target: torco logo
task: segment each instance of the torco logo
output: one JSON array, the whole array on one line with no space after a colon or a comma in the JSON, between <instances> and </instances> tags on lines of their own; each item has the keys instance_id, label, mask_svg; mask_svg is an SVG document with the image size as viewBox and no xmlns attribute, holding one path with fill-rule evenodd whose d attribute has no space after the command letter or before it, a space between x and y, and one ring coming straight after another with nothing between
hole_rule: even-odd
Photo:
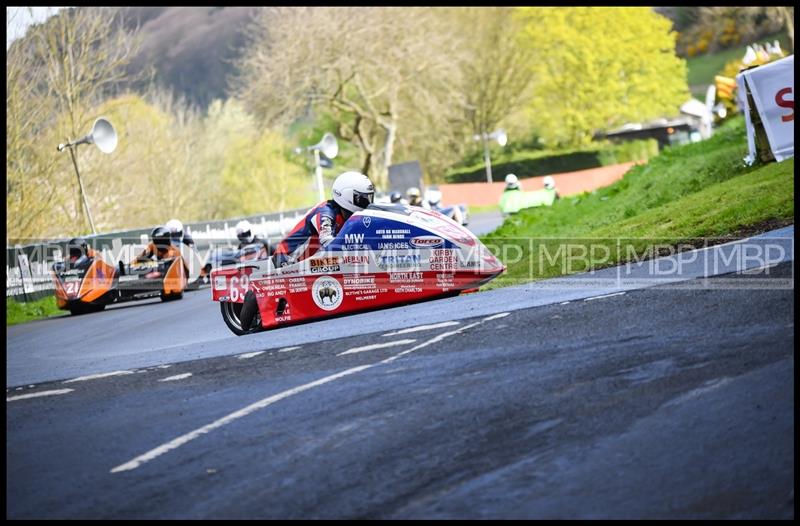
<instances>
[{"instance_id":1,"label":"torco logo","mask_svg":"<svg viewBox=\"0 0 800 526\"><path fill-rule=\"evenodd\" d=\"M441 245L445 241L441 238L436 236L420 236L409 239L412 246L420 248L426 248L433 247Z\"/></svg>"},{"instance_id":2,"label":"torco logo","mask_svg":"<svg viewBox=\"0 0 800 526\"><path fill-rule=\"evenodd\" d=\"M341 284L334 278L330 276L322 276L315 281L312 287L312 297L316 305L322 309L328 311L336 310L341 304L343 300L343 290Z\"/></svg>"}]
</instances>

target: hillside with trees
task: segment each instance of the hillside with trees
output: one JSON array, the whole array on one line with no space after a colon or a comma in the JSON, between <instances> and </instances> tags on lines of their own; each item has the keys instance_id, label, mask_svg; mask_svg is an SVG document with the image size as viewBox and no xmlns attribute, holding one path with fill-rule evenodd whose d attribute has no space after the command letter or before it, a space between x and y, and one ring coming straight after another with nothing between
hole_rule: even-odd
<instances>
[{"instance_id":1,"label":"hillside with trees","mask_svg":"<svg viewBox=\"0 0 800 526\"><path fill-rule=\"evenodd\" d=\"M86 145L79 150L82 180L98 231L146 227L177 217L186 222L238 216L312 205L317 196L308 155L294 153L294 147L316 143L325 131L335 132L341 146L333 168L324 172L328 183L340 170L362 170L384 188L389 164L419 159L428 182L442 182L448 169L482 149L472 136L503 126L511 139L508 149L546 144L546 148L580 147L597 131L622 124L623 120L675 113L687 95L685 62L674 54L676 36L669 21L649 8L368 8L346 7L189 8L79 8L66 8L13 43L7 51L7 234L8 238L63 237L87 232L89 228L69 154L56 152L55 145L86 134L96 116L106 115L118 129L119 147L111 156Z\"/></svg>"}]
</instances>

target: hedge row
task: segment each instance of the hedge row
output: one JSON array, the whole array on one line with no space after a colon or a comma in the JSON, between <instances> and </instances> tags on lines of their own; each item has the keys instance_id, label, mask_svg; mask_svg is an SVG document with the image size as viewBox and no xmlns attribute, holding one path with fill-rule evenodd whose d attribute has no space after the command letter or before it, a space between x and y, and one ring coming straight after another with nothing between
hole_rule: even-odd
<instances>
[{"instance_id":1,"label":"hedge row","mask_svg":"<svg viewBox=\"0 0 800 526\"><path fill-rule=\"evenodd\" d=\"M576 171L632 161L645 160L658 155L658 143L654 138L617 144L609 144L589 149L555 153L551 152L521 153L508 160L501 158L492 164L492 181L503 181L507 173L514 173L520 178L534 177L557 173ZM486 180L485 166L482 164L460 169L446 173L445 179L448 183L481 182Z\"/></svg>"}]
</instances>

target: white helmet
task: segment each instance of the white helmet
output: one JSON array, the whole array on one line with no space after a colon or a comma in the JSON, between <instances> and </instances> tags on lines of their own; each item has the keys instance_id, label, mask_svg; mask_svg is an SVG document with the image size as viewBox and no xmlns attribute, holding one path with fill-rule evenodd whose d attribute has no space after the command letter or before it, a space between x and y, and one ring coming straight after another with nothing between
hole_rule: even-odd
<instances>
[{"instance_id":1,"label":"white helmet","mask_svg":"<svg viewBox=\"0 0 800 526\"><path fill-rule=\"evenodd\" d=\"M507 190L519 189L520 187L517 176L512 173L506 175L505 179L506 189Z\"/></svg>"},{"instance_id":2,"label":"white helmet","mask_svg":"<svg viewBox=\"0 0 800 526\"><path fill-rule=\"evenodd\" d=\"M545 176L543 180L544 188L550 190L554 189L555 187L555 181L553 177L551 176Z\"/></svg>"},{"instance_id":3,"label":"white helmet","mask_svg":"<svg viewBox=\"0 0 800 526\"><path fill-rule=\"evenodd\" d=\"M183 225L179 220L175 219L171 219L166 223L165 227L170 231L171 237L176 238L183 238Z\"/></svg>"},{"instance_id":4,"label":"white helmet","mask_svg":"<svg viewBox=\"0 0 800 526\"><path fill-rule=\"evenodd\" d=\"M373 184L367 176L358 172L352 171L341 173L333 183L332 192L334 201L341 207L351 212L362 210L368 206L373 202L375 189Z\"/></svg>"},{"instance_id":5,"label":"white helmet","mask_svg":"<svg viewBox=\"0 0 800 526\"><path fill-rule=\"evenodd\" d=\"M247 243L251 242L253 238L251 225L249 221L245 219L238 222L235 227L236 235L240 242L244 242Z\"/></svg>"},{"instance_id":6,"label":"white helmet","mask_svg":"<svg viewBox=\"0 0 800 526\"><path fill-rule=\"evenodd\" d=\"M410 204L416 206L421 205L421 193L419 188L415 187L409 187L406 192L406 197Z\"/></svg>"},{"instance_id":7,"label":"white helmet","mask_svg":"<svg viewBox=\"0 0 800 526\"><path fill-rule=\"evenodd\" d=\"M441 201L442 195L442 191L432 189L428 189L426 192L426 200L432 205L437 206Z\"/></svg>"}]
</instances>

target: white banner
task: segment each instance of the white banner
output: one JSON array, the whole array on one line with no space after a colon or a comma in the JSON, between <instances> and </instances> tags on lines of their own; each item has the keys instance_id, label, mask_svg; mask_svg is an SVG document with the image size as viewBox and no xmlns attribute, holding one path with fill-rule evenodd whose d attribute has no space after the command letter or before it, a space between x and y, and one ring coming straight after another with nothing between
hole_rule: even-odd
<instances>
[{"instance_id":1,"label":"white banner","mask_svg":"<svg viewBox=\"0 0 800 526\"><path fill-rule=\"evenodd\" d=\"M794 156L794 63L793 54L788 57L745 71L736 76L739 89L743 93L743 84L746 82L755 103L756 109L764 127L772 153L778 162ZM753 131L749 116L749 108L745 107L748 132L748 142L750 149L750 158L755 159L755 147L752 139Z\"/></svg>"}]
</instances>

